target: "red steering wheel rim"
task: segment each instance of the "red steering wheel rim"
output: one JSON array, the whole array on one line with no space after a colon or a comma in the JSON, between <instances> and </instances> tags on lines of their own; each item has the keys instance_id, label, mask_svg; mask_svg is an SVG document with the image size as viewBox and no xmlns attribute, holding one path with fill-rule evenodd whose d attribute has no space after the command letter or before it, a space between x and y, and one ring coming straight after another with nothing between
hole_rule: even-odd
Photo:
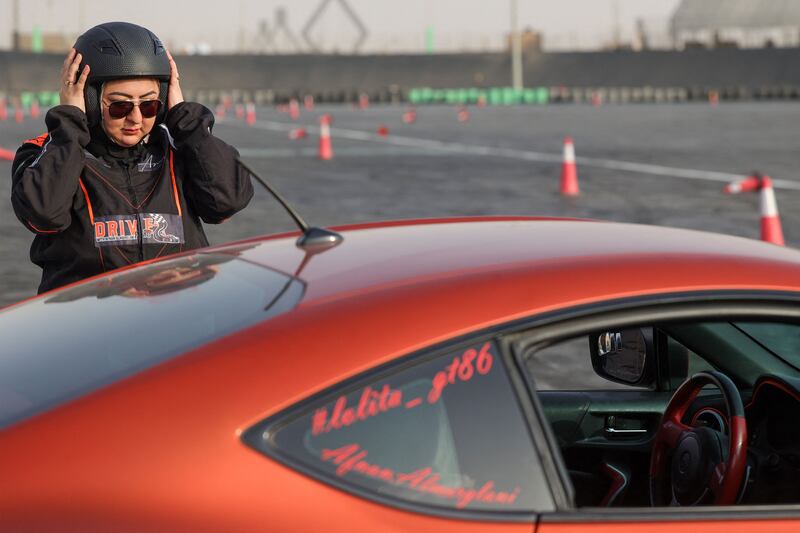
<instances>
[{"instance_id":1,"label":"red steering wheel rim","mask_svg":"<svg viewBox=\"0 0 800 533\"><path fill-rule=\"evenodd\" d=\"M650 460L650 488L651 506L670 505L671 499L666 499L665 482L669 479L668 470L674 450L682 436L694 428L682 423L686 412L704 386L710 384L715 385L721 392L725 401L729 432L729 444L727 452L727 459L715 465L707 486L714 493L714 505L731 505L736 503L746 468L747 444L747 429L743 404L737 388L729 378L718 371L698 372L683 383L674 394L666 409L655 437Z\"/></svg>"}]
</instances>

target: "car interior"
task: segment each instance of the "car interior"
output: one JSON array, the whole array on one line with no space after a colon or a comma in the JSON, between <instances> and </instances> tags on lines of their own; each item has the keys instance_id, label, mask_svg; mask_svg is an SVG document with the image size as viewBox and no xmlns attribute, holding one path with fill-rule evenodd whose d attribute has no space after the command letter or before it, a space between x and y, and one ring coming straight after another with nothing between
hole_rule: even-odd
<instances>
[{"instance_id":1,"label":"car interior","mask_svg":"<svg viewBox=\"0 0 800 533\"><path fill-rule=\"evenodd\" d=\"M574 490L575 504L580 507L621 507L782 504L800 502L800 390L800 325L784 322L756 320L705 320L639 324L526 346L523 357Z\"/></svg>"}]
</instances>

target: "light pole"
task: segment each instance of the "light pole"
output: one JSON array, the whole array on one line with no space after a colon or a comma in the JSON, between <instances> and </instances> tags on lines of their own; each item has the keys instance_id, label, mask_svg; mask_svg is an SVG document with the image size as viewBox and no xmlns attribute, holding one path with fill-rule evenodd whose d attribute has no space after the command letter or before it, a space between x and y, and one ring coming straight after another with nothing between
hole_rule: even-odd
<instances>
[{"instance_id":1,"label":"light pole","mask_svg":"<svg viewBox=\"0 0 800 533\"><path fill-rule=\"evenodd\" d=\"M19 0L13 0L13 11L12 15L13 19L12 24L13 24L12 37L12 50L19 51L21 46L20 26L19 19Z\"/></svg>"},{"instance_id":2,"label":"light pole","mask_svg":"<svg viewBox=\"0 0 800 533\"><path fill-rule=\"evenodd\" d=\"M518 0L510 0L511 28L511 34L510 38L511 44L512 82L512 87L516 90L521 90L523 87L522 57L521 35L519 34L517 10L518 6Z\"/></svg>"}]
</instances>

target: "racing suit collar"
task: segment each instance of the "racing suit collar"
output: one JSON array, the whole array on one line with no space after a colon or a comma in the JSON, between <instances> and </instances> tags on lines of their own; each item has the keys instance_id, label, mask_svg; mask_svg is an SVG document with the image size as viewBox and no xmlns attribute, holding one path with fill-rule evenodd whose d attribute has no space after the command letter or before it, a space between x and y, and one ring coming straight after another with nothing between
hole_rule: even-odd
<instances>
[{"instance_id":1,"label":"racing suit collar","mask_svg":"<svg viewBox=\"0 0 800 533\"><path fill-rule=\"evenodd\" d=\"M146 151L146 142L150 138L147 136L135 146L129 147L123 147L113 142L106 134L99 124L90 129L91 139L87 148L90 153L96 157L101 158L109 163L113 163L123 166L131 166L140 160Z\"/></svg>"}]
</instances>

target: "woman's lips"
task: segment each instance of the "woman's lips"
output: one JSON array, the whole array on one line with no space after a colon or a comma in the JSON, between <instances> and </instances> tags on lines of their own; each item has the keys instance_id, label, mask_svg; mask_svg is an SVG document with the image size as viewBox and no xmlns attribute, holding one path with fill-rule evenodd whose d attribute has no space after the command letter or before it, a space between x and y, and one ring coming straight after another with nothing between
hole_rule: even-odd
<instances>
[{"instance_id":1,"label":"woman's lips","mask_svg":"<svg viewBox=\"0 0 800 533\"><path fill-rule=\"evenodd\" d=\"M138 133L141 130L138 128L123 128L122 131L125 134L129 135Z\"/></svg>"}]
</instances>

